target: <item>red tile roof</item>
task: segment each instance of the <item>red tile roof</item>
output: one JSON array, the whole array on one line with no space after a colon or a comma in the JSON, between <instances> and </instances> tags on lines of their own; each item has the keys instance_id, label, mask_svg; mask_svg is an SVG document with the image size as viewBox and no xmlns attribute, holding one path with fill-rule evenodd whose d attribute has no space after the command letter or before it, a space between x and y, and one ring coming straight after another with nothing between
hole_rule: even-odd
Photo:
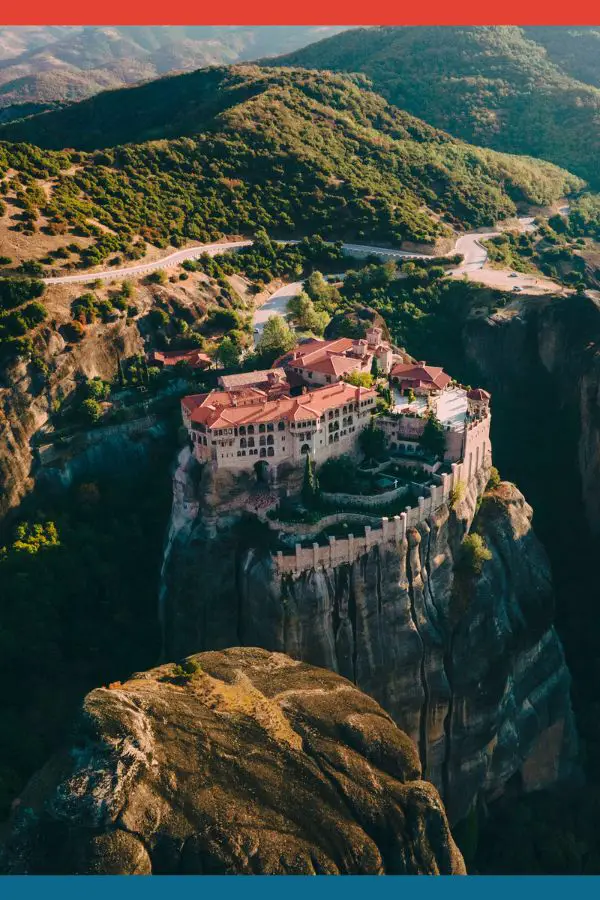
<instances>
[{"instance_id":1,"label":"red tile roof","mask_svg":"<svg viewBox=\"0 0 600 900\"><path fill-rule=\"evenodd\" d=\"M227 390L237 389L239 387L275 383L278 381L285 381L286 377L285 372L283 368L274 368L267 370L263 370L220 376L219 381L222 386Z\"/></svg>"},{"instance_id":2,"label":"red tile roof","mask_svg":"<svg viewBox=\"0 0 600 900\"><path fill-rule=\"evenodd\" d=\"M476 388L471 390L467 394L467 398L472 400L479 401L490 401L491 397L490 393L480 388Z\"/></svg>"},{"instance_id":3,"label":"red tile roof","mask_svg":"<svg viewBox=\"0 0 600 900\"><path fill-rule=\"evenodd\" d=\"M179 361L184 361L194 368L206 368L212 364L211 358L205 353L197 349L186 351L154 351L150 356L150 361L160 363L164 366L175 366Z\"/></svg>"},{"instance_id":4,"label":"red tile roof","mask_svg":"<svg viewBox=\"0 0 600 900\"><path fill-rule=\"evenodd\" d=\"M293 349L275 361L274 366L294 364L299 367L303 366L310 368L310 364L322 359L326 358L328 354L337 354L341 356L345 354L348 350L352 349L353 341L348 338L339 338L332 340L323 340L313 339L305 341L299 344Z\"/></svg>"},{"instance_id":5,"label":"red tile roof","mask_svg":"<svg viewBox=\"0 0 600 900\"><path fill-rule=\"evenodd\" d=\"M265 423L283 419L287 421L317 420L328 410L350 403L358 402L377 396L373 389L358 388L344 383L337 383L304 394L298 397L286 397L270 400L265 393L253 388L242 391L213 391L208 394L184 397L181 403L193 423L202 423L212 429L243 425Z\"/></svg>"},{"instance_id":6,"label":"red tile roof","mask_svg":"<svg viewBox=\"0 0 600 900\"><path fill-rule=\"evenodd\" d=\"M398 363L392 368L390 376L398 378L404 382L417 382L426 385L430 385L442 391L451 381L451 377L445 373L441 367L437 367L429 366L424 363Z\"/></svg>"}]
</instances>

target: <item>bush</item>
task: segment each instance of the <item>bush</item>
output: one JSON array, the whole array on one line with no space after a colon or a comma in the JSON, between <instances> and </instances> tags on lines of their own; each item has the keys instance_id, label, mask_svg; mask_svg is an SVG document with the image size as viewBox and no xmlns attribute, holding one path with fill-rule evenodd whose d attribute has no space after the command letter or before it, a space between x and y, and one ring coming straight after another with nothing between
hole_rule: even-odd
<instances>
[{"instance_id":1,"label":"bush","mask_svg":"<svg viewBox=\"0 0 600 900\"><path fill-rule=\"evenodd\" d=\"M149 314L149 321L154 328L163 328L167 326L170 320L168 315L165 310L158 308L153 308Z\"/></svg>"},{"instance_id":2,"label":"bush","mask_svg":"<svg viewBox=\"0 0 600 900\"><path fill-rule=\"evenodd\" d=\"M489 478L486 486L486 490L493 490L497 488L501 482L501 478L498 470L495 466L491 466Z\"/></svg>"},{"instance_id":3,"label":"bush","mask_svg":"<svg viewBox=\"0 0 600 900\"><path fill-rule=\"evenodd\" d=\"M449 498L449 505L450 509L452 509L463 500L466 495L466 486L463 481L459 481L451 491Z\"/></svg>"},{"instance_id":4,"label":"bush","mask_svg":"<svg viewBox=\"0 0 600 900\"><path fill-rule=\"evenodd\" d=\"M163 270L160 269L150 273L147 278L148 283L164 285L167 281L167 273Z\"/></svg>"},{"instance_id":5,"label":"bush","mask_svg":"<svg viewBox=\"0 0 600 900\"><path fill-rule=\"evenodd\" d=\"M373 375L368 372L352 372L345 376L344 379L347 383L357 387L361 387L368 388L372 387L373 381Z\"/></svg>"},{"instance_id":6,"label":"bush","mask_svg":"<svg viewBox=\"0 0 600 900\"><path fill-rule=\"evenodd\" d=\"M78 321L75 320L65 325L63 331L68 342L77 342L81 340L85 333L85 327Z\"/></svg>"},{"instance_id":7,"label":"bush","mask_svg":"<svg viewBox=\"0 0 600 900\"><path fill-rule=\"evenodd\" d=\"M80 409L83 422L87 424L94 424L102 417L102 409L97 400L92 397L89 397L82 402Z\"/></svg>"},{"instance_id":8,"label":"bush","mask_svg":"<svg viewBox=\"0 0 600 900\"><path fill-rule=\"evenodd\" d=\"M461 553L458 565L459 569L473 575L480 575L484 562L492 558L492 553L487 547L484 540L480 534L476 533L472 533L465 536L461 546Z\"/></svg>"},{"instance_id":9,"label":"bush","mask_svg":"<svg viewBox=\"0 0 600 900\"><path fill-rule=\"evenodd\" d=\"M345 454L335 458L330 458L323 463L319 470L319 479L322 490L334 493L338 492L351 493L356 481L356 467L354 462L350 456Z\"/></svg>"}]
</instances>

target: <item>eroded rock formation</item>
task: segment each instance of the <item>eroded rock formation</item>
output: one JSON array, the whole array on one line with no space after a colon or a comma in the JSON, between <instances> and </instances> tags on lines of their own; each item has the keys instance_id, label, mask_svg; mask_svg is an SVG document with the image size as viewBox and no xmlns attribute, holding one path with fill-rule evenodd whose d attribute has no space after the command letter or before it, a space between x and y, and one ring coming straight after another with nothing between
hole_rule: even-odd
<instances>
[{"instance_id":1,"label":"eroded rock formation","mask_svg":"<svg viewBox=\"0 0 600 900\"><path fill-rule=\"evenodd\" d=\"M84 701L73 740L35 776L15 806L0 861L0 871L7 873L131 874L463 874L463 859L453 842L438 792L423 779L415 747L375 702L339 676L263 650L238 648L193 656L181 668L168 664L133 677L129 682L91 691Z\"/></svg>"},{"instance_id":2,"label":"eroded rock formation","mask_svg":"<svg viewBox=\"0 0 600 900\"><path fill-rule=\"evenodd\" d=\"M339 672L379 702L418 746L425 776L440 789L452 822L463 817L477 796L495 796L514 775L521 778L527 789L550 784L572 770L577 747L569 696L570 680L559 639L553 627L553 596L549 566L542 547L531 528L531 509L514 485L506 484L486 495L478 509L486 478L484 472L455 506L444 505L418 527L409 530L406 540L378 545L349 565L307 570L296 576L278 576L267 526L255 521L237 521L232 512L209 518L186 450L182 452L176 478L175 500L164 572L163 609L167 657L235 644L258 645ZM478 574L457 572L463 537L474 525L493 554Z\"/></svg>"}]
</instances>

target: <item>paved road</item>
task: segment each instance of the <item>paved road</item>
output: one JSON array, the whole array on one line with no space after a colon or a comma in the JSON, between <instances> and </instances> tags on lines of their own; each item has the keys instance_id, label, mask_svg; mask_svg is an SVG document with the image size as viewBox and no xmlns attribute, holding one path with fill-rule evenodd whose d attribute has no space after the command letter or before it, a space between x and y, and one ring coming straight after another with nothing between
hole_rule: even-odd
<instances>
[{"instance_id":1,"label":"paved road","mask_svg":"<svg viewBox=\"0 0 600 900\"><path fill-rule=\"evenodd\" d=\"M523 289L542 292L560 287L545 279L536 279L532 276L514 275L510 270L484 269L488 254L481 242L498 235L499 231L482 231L463 234L457 240L453 251L464 256L463 264L450 273L454 277L466 277L506 290L519 286ZM109 269L98 272L51 277L42 280L47 284L89 283L98 280L111 281L144 275L156 270L176 267L186 260L196 259L206 253L212 256L249 246L252 240L242 240L198 245L177 251L164 258L149 262L141 263L122 268ZM294 282L279 289L254 314L255 341L259 337L268 318L273 315L285 315L288 299L300 292L303 282ZM429 255L369 245L343 243L342 247L346 253L356 256L376 255L383 259L395 260L415 258L433 258ZM526 231L535 230L533 217L523 217L518 220L520 229Z\"/></svg>"},{"instance_id":2,"label":"paved road","mask_svg":"<svg viewBox=\"0 0 600 900\"><path fill-rule=\"evenodd\" d=\"M144 275L156 270L172 268L187 260L197 259L205 253L213 256L252 245L252 240L244 240L198 245L178 251L168 256L154 261L137 264L122 268L108 269L92 273L84 273L61 276L50 277L42 279L46 284L57 284L88 283L97 280L121 280L137 276ZM404 258L427 258L425 254L414 253L382 247L351 244L343 244L343 249L349 254L359 256L375 255L388 259L394 260Z\"/></svg>"},{"instance_id":3,"label":"paved road","mask_svg":"<svg viewBox=\"0 0 600 900\"><path fill-rule=\"evenodd\" d=\"M174 252L173 254L151 262L147 262L118 269L110 269L97 272L51 277L42 280L47 284L89 283L98 280L120 280L149 273L156 270L172 268L187 260L197 259L202 255L207 253L212 256L252 245L250 240L199 245Z\"/></svg>"},{"instance_id":4,"label":"paved road","mask_svg":"<svg viewBox=\"0 0 600 900\"><path fill-rule=\"evenodd\" d=\"M284 285L272 294L266 302L256 309L253 318L254 338L256 343L262 333L265 324L270 317L275 315L285 317L287 304L288 300L301 292L303 283L302 280Z\"/></svg>"}]
</instances>

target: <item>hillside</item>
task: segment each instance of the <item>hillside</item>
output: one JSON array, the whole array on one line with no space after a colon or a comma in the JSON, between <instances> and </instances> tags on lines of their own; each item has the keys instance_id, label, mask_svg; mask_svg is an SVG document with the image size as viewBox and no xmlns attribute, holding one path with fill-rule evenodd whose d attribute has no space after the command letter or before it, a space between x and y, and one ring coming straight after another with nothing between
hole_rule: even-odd
<instances>
[{"instance_id":1,"label":"hillside","mask_svg":"<svg viewBox=\"0 0 600 900\"><path fill-rule=\"evenodd\" d=\"M116 26L0 27L0 122L31 114L30 104L42 105L77 101L105 89L148 80L169 72L190 70L209 65L234 62L294 50L310 42L339 31L340 27L216 27L192 26L186 27Z\"/></svg>"},{"instance_id":2,"label":"hillside","mask_svg":"<svg viewBox=\"0 0 600 900\"><path fill-rule=\"evenodd\" d=\"M49 153L26 146L0 142L0 175L6 200L5 227L32 235L40 230L65 235L65 244L80 253L79 265L93 266L113 253L139 256L139 239L161 247L254 232L259 225L280 236L314 233L398 243L411 240L429 244L450 234L450 227L479 226L514 215L519 205L548 204L583 185L578 179L548 163L499 154L467 145L401 111L347 76L244 66L215 68L159 80L139 87L104 93L63 110L44 114L0 128L0 139L29 142L53 150ZM95 238L94 247L73 248L71 235ZM63 147L78 151L55 152Z\"/></svg>"},{"instance_id":3,"label":"hillside","mask_svg":"<svg viewBox=\"0 0 600 900\"><path fill-rule=\"evenodd\" d=\"M600 66L593 58L599 34L593 29L584 29L585 34L573 34L567 29L492 27L388 27L350 30L276 60L276 64L365 73L372 81L374 88L394 104L463 139L507 152L528 154L547 159L580 175L595 186L600 185L600 92L597 88ZM590 84L580 81L574 76L590 79Z\"/></svg>"}]
</instances>

